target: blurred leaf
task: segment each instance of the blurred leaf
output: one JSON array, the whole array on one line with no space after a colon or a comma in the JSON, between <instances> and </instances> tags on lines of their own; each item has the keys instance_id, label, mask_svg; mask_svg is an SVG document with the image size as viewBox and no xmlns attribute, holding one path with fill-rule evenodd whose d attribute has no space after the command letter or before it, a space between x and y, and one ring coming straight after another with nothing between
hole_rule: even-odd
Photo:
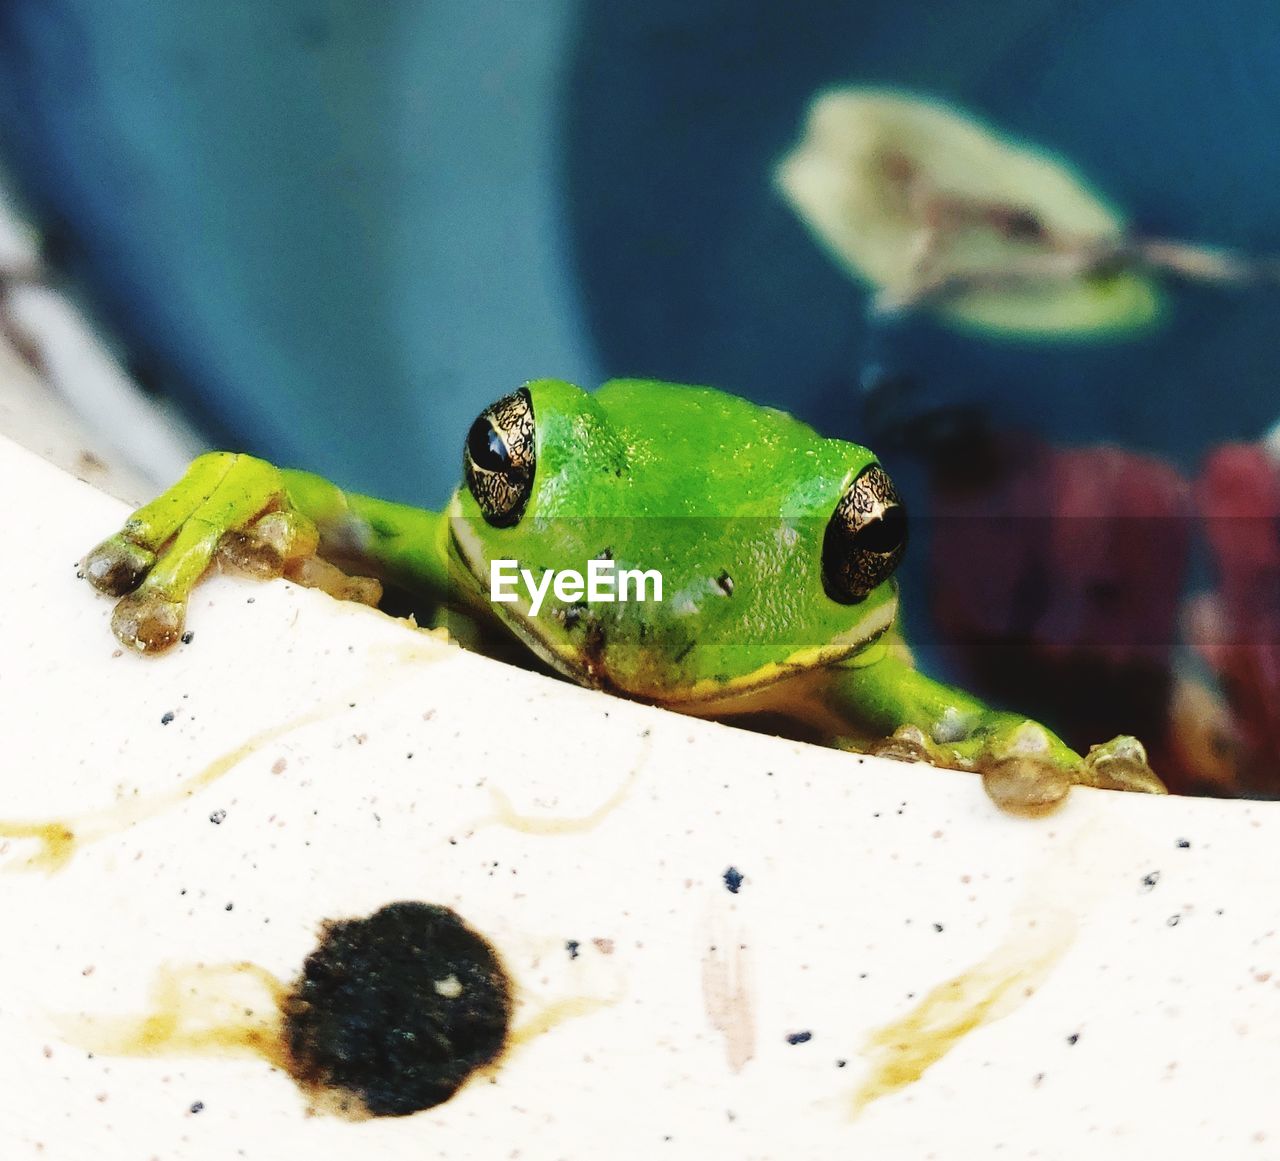
<instances>
[{"instance_id":1,"label":"blurred leaf","mask_svg":"<svg viewBox=\"0 0 1280 1161\"><path fill-rule=\"evenodd\" d=\"M937 101L892 90L848 88L819 94L812 105L802 141L779 163L774 177L783 194L820 243L859 280L880 291L885 300L919 301L956 323L1008 335L1064 338L1130 330L1155 321L1162 301L1153 279L1122 268L1103 277L1076 269L1088 255L1123 242L1126 223L1062 161L1030 145L1005 138L982 123ZM945 293L920 295L928 246L928 269Z\"/></svg>"}]
</instances>

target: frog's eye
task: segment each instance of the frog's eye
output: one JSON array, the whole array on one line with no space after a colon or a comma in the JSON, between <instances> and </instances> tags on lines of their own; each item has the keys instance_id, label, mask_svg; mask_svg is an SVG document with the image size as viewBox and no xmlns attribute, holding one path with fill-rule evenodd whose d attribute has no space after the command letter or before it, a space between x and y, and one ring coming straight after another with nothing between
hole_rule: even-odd
<instances>
[{"instance_id":1,"label":"frog's eye","mask_svg":"<svg viewBox=\"0 0 1280 1161\"><path fill-rule=\"evenodd\" d=\"M901 560L907 542L907 522L905 510L889 477L878 464L871 464L856 477L843 495L826 528L823 545L823 582L827 595L840 604L853 604L861 601L874 589L889 578Z\"/></svg>"},{"instance_id":2,"label":"frog's eye","mask_svg":"<svg viewBox=\"0 0 1280 1161\"><path fill-rule=\"evenodd\" d=\"M464 452L464 472L467 485L487 522L496 527L511 527L521 519L532 490L536 461L534 412L530 392L523 388L491 404L473 423L467 437Z\"/></svg>"}]
</instances>

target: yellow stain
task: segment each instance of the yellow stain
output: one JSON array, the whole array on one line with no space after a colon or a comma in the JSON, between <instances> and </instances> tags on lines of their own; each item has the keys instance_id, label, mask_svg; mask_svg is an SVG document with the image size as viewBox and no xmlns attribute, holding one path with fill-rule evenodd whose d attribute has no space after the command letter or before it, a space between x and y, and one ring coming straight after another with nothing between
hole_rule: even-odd
<instances>
[{"instance_id":1,"label":"yellow stain","mask_svg":"<svg viewBox=\"0 0 1280 1161\"><path fill-rule=\"evenodd\" d=\"M598 825L627 798L638 778L652 749L652 741L647 730L643 736L645 744L630 771L609 797L593 810L584 815L563 817L530 815L518 812L505 792L495 787L489 788L494 810L493 816L480 820L477 826L492 824L504 826L522 833L534 835L556 835L588 832Z\"/></svg>"},{"instance_id":2,"label":"yellow stain","mask_svg":"<svg viewBox=\"0 0 1280 1161\"><path fill-rule=\"evenodd\" d=\"M587 1016L616 1004L623 997L619 994L610 996L599 996L581 995L568 997L548 1003L536 1013L509 1033L508 1048L512 1050L519 1048L571 1020Z\"/></svg>"},{"instance_id":3,"label":"yellow stain","mask_svg":"<svg viewBox=\"0 0 1280 1161\"><path fill-rule=\"evenodd\" d=\"M282 1003L288 987L264 968L248 961L163 967L155 975L145 1013L129 1016L64 1018L57 1022L66 1039L91 1051L105 1055L145 1057L160 1055L254 1055L287 1072L288 1056L283 1037Z\"/></svg>"},{"instance_id":4,"label":"yellow stain","mask_svg":"<svg viewBox=\"0 0 1280 1161\"><path fill-rule=\"evenodd\" d=\"M1074 934L1074 920L1061 915L1046 915L1037 920L1038 939L1033 944L1027 932L1020 932L975 966L933 988L908 1014L872 1032L863 1050L871 1059L871 1071L853 1097L852 1113L856 1117L870 1103L920 1080L929 1068L945 1057L964 1037L982 1025L1004 1017L1028 1001L1065 952Z\"/></svg>"},{"instance_id":5,"label":"yellow stain","mask_svg":"<svg viewBox=\"0 0 1280 1161\"><path fill-rule=\"evenodd\" d=\"M119 833L184 803L212 785L265 745L332 714L335 710L330 707L261 731L243 743L217 757L196 774L181 781L172 789L130 798L100 810L61 819L37 820L0 820L0 839L34 839L40 843L40 849L24 860L5 864L6 871L43 871L50 873L63 869L79 850L106 837Z\"/></svg>"},{"instance_id":6,"label":"yellow stain","mask_svg":"<svg viewBox=\"0 0 1280 1161\"><path fill-rule=\"evenodd\" d=\"M78 835L66 822L53 821L11 822L0 822L0 836L7 839L34 840L39 843L39 849L24 862L17 865L23 870L42 870L50 874L63 868L77 852Z\"/></svg>"},{"instance_id":7,"label":"yellow stain","mask_svg":"<svg viewBox=\"0 0 1280 1161\"><path fill-rule=\"evenodd\" d=\"M168 790L132 797L111 806L76 816L39 820L0 820L0 839L35 840L40 847L25 859L12 861L4 865L3 871L43 871L50 874L63 869L82 848L175 808L205 790L265 746L303 728L337 715L348 707L351 701L382 688L391 678L384 674L334 701L311 712L257 732L242 743L216 757L195 774ZM395 659L402 664L433 663L457 654L450 648L415 641L395 647Z\"/></svg>"}]
</instances>

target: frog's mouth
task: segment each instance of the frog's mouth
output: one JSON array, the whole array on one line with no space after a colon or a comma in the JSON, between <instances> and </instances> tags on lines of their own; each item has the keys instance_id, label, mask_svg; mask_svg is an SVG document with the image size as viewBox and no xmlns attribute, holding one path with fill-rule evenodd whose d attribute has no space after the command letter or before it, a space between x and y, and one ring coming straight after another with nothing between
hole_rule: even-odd
<instances>
[{"instance_id":1,"label":"frog's mouth","mask_svg":"<svg viewBox=\"0 0 1280 1161\"><path fill-rule=\"evenodd\" d=\"M892 626L897 614L896 592L893 596L851 630L822 645L800 650L777 662L769 662L748 673L725 680L703 679L674 696L652 699L687 712L702 713L732 712L736 703L755 694L794 679L846 662L876 645Z\"/></svg>"},{"instance_id":2,"label":"frog's mouth","mask_svg":"<svg viewBox=\"0 0 1280 1161\"><path fill-rule=\"evenodd\" d=\"M451 553L468 586L467 597L505 627L549 667L575 683L687 712L716 713L723 703L729 703L808 673L845 662L876 644L893 625L897 612L897 592L850 630L821 645L808 647L777 661L770 661L750 672L723 680L706 678L679 689L668 687L641 688L618 683L603 661L602 649L594 651L566 648L564 640L539 632L540 619L531 615L529 602L521 595L516 601L496 606L487 597L484 547L465 519L452 519L463 515L456 496L445 511L449 519Z\"/></svg>"},{"instance_id":3,"label":"frog's mouth","mask_svg":"<svg viewBox=\"0 0 1280 1161\"><path fill-rule=\"evenodd\" d=\"M467 586L465 603L471 607L479 608L510 631L536 656L550 667L576 684L596 688L610 688L605 675L587 659L558 647L555 641L536 632L537 618L532 617L529 603L521 596L514 603L497 606L491 601L486 587L483 545L463 516L461 506L456 492L444 512L448 520L450 554Z\"/></svg>"}]
</instances>

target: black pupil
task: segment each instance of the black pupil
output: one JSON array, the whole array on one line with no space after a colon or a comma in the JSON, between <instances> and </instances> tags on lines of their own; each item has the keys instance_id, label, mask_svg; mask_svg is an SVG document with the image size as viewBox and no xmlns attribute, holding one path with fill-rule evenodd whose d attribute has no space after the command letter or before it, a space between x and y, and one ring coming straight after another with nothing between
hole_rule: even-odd
<instances>
[{"instance_id":1,"label":"black pupil","mask_svg":"<svg viewBox=\"0 0 1280 1161\"><path fill-rule=\"evenodd\" d=\"M480 416L472 425L467 438L468 453L476 466L483 470L491 472L505 472L510 466L509 453L505 442L485 416Z\"/></svg>"},{"instance_id":2,"label":"black pupil","mask_svg":"<svg viewBox=\"0 0 1280 1161\"><path fill-rule=\"evenodd\" d=\"M853 537L853 543L858 550L879 554L895 552L906 540L907 523L904 509L897 504L886 509L880 518L869 523L859 530Z\"/></svg>"}]
</instances>

